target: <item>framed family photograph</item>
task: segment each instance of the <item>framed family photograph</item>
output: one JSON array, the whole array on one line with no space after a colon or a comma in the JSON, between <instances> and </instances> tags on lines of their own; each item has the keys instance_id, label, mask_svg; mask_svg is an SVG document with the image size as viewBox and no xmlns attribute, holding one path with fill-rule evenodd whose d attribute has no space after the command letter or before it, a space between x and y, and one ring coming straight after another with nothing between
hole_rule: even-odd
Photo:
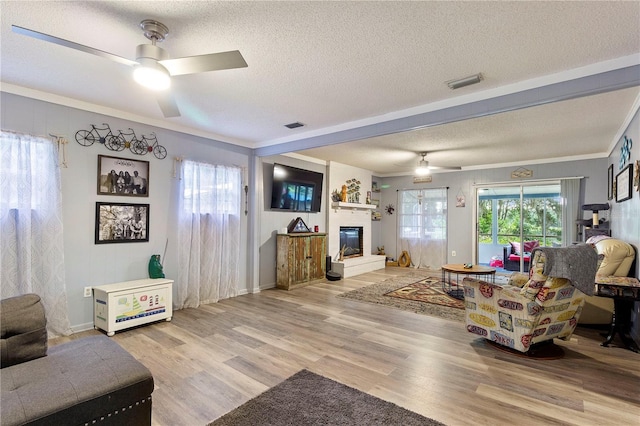
<instances>
[{"instance_id":1,"label":"framed family photograph","mask_svg":"<svg viewBox=\"0 0 640 426\"><path fill-rule=\"evenodd\" d=\"M103 155L98 155L97 191L98 195L114 195L140 197L148 197L149 189L149 162Z\"/></svg>"},{"instance_id":2,"label":"framed family photograph","mask_svg":"<svg viewBox=\"0 0 640 426\"><path fill-rule=\"evenodd\" d=\"M149 204L139 204L96 202L95 237L95 244L120 243L145 242L149 242Z\"/></svg>"},{"instance_id":3,"label":"framed family photograph","mask_svg":"<svg viewBox=\"0 0 640 426\"><path fill-rule=\"evenodd\" d=\"M616 202L622 202L632 198L632 164L628 164L621 172L616 175L615 184L615 192Z\"/></svg>"}]
</instances>

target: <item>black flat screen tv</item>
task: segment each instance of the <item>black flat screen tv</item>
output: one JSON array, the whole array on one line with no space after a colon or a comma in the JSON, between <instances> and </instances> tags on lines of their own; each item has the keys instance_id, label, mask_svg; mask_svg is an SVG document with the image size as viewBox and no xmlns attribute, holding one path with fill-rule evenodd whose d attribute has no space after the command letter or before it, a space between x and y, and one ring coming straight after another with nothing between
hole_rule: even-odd
<instances>
[{"instance_id":1,"label":"black flat screen tv","mask_svg":"<svg viewBox=\"0 0 640 426\"><path fill-rule=\"evenodd\" d=\"M271 208L273 210L284 210L294 212L319 212L321 207L322 196L323 174L276 163L273 169L273 178Z\"/></svg>"}]
</instances>

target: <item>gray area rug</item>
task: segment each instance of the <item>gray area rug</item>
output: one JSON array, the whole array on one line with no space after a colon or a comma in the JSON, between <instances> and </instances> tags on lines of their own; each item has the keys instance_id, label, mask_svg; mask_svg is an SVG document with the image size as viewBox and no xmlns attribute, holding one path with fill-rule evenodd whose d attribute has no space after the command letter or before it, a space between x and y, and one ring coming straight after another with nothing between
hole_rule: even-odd
<instances>
[{"instance_id":1,"label":"gray area rug","mask_svg":"<svg viewBox=\"0 0 640 426\"><path fill-rule=\"evenodd\" d=\"M279 384L211 423L207 426L275 425L360 425L365 426L378 425L382 426L395 425L414 426L443 425L443 423L430 419L378 398L306 370L302 370Z\"/></svg>"},{"instance_id":2,"label":"gray area rug","mask_svg":"<svg viewBox=\"0 0 640 426\"><path fill-rule=\"evenodd\" d=\"M361 302L377 304L412 312L461 322L465 321L464 310L454 308L445 306L417 301L400 299L393 297L385 296L385 294L397 289L424 279L430 277L441 277L441 271L418 271L413 271L406 275L390 278L384 281L344 293L337 296Z\"/></svg>"}]
</instances>

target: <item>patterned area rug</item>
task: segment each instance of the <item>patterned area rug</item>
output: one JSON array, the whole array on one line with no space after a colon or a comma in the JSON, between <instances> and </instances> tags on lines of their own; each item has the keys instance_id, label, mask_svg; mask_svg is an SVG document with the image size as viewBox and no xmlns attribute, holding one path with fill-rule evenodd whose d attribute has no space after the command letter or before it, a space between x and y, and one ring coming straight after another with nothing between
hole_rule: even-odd
<instances>
[{"instance_id":1,"label":"patterned area rug","mask_svg":"<svg viewBox=\"0 0 640 426\"><path fill-rule=\"evenodd\" d=\"M458 306L451 306L450 302L442 303L445 296L453 301L461 303L442 292L439 280L440 271L413 271L405 275L391 278L384 281L344 293L337 296L361 302L372 303L421 314L457 321L464 322L464 310ZM414 292L418 298L398 297L389 297L388 293L399 291L407 296L412 291L404 289L415 284L423 284L422 288L423 292ZM427 293L431 293L432 297L427 297ZM428 285L428 290L424 287Z\"/></svg>"},{"instance_id":2,"label":"patterned area rug","mask_svg":"<svg viewBox=\"0 0 640 426\"><path fill-rule=\"evenodd\" d=\"M436 278L430 277L384 294L387 296L427 303L435 304L458 309L464 309L464 302L454 298L445 293L442 289L442 282ZM453 285L453 290L457 287Z\"/></svg>"}]
</instances>

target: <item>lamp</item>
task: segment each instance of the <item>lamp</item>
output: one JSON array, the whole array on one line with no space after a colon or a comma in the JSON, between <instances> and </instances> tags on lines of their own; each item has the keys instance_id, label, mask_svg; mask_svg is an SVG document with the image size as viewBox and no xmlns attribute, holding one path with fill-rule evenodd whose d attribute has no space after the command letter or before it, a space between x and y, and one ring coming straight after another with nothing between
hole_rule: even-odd
<instances>
[{"instance_id":1,"label":"lamp","mask_svg":"<svg viewBox=\"0 0 640 426\"><path fill-rule=\"evenodd\" d=\"M425 160L426 153L422 153L422 159L418 162L418 166L415 170L415 174L419 176L424 176L430 174L430 170L428 161Z\"/></svg>"},{"instance_id":2,"label":"lamp","mask_svg":"<svg viewBox=\"0 0 640 426\"><path fill-rule=\"evenodd\" d=\"M158 61L164 60L168 59L168 54L161 48L155 45L155 39L153 44L143 44L136 47L136 60L140 65L135 68L133 72L133 78L139 84L149 89L158 91L168 89L171 83L170 79L170 75L167 69L161 65Z\"/></svg>"},{"instance_id":3,"label":"lamp","mask_svg":"<svg viewBox=\"0 0 640 426\"><path fill-rule=\"evenodd\" d=\"M479 73L474 75L463 78L457 80L453 80L446 82L449 88L453 90L470 85L478 83L482 80L482 75L483 74Z\"/></svg>"},{"instance_id":4,"label":"lamp","mask_svg":"<svg viewBox=\"0 0 640 426\"><path fill-rule=\"evenodd\" d=\"M162 66L152 59L143 58L139 59L140 65L135 68L133 72L133 79L139 84L149 89L159 91L169 89L171 82L168 71Z\"/></svg>"}]
</instances>

